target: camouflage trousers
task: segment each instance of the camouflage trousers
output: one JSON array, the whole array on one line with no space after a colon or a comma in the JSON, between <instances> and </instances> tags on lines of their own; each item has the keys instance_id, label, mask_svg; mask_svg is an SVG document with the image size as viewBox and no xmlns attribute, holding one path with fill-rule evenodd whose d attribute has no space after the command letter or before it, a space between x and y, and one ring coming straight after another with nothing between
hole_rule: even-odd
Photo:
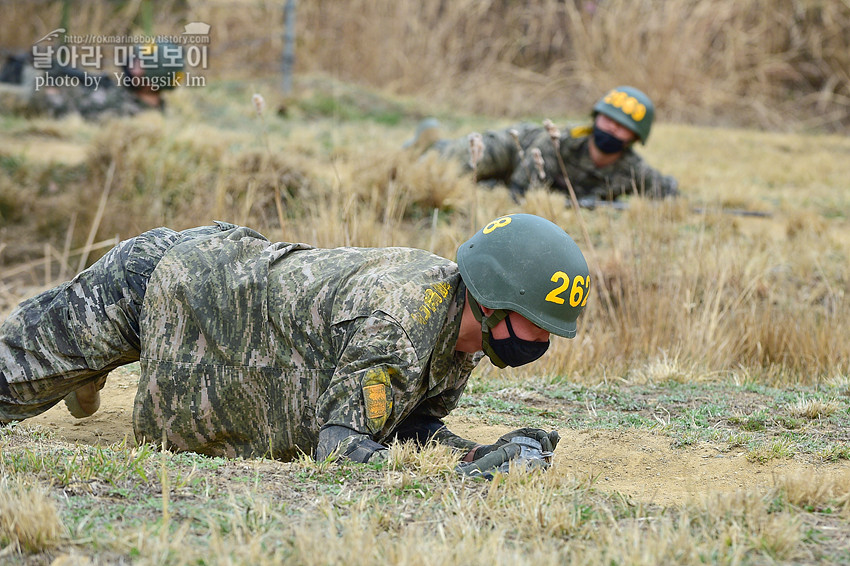
<instances>
[{"instance_id":1,"label":"camouflage trousers","mask_svg":"<svg viewBox=\"0 0 850 566\"><path fill-rule=\"evenodd\" d=\"M166 228L157 228L120 243L95 263L71 280L21 303L0 326L0 424L35 416L54 406L70 392L106 376L113 368L139 360L141 348L139 329L140 311L150 275L167 250L180 241L225 229L225 226L212 226L179 232Z\"/></svg>"}]
</instances>

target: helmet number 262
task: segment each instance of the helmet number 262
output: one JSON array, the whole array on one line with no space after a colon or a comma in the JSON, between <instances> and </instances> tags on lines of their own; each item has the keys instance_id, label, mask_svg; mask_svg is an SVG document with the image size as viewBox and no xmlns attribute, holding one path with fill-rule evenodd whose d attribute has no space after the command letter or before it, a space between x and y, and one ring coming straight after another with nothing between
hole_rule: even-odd
<instances>
[{"instance_id":1,"label":"helmet number 262","mask_svg":"<svg viewBox=\"0 0 850 566\"><path fill-rule=\"evenodd\" d=\"M570 286L570 278L564 271L556 271L551 278L552 283L561 283L549 292L544 300L558 304L564 304L566 299L561 295L568 292L570 306L574 307L585 306L589 295L590 281L590 276L584 277L580 275L576 275L572 281L572 286Z\"/></svg>"}]
</instances>

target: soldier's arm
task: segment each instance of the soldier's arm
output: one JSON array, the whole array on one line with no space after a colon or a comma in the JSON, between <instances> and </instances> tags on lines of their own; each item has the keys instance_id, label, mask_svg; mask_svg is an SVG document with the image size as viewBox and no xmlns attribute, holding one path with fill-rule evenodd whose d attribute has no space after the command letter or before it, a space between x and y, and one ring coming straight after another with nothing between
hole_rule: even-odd
<instances>
[{"instance_id":1,"label":"soldier's arm","mask_svg":"<svg viewBox=\"0 0 850 566\"><path fill-rule=\"evenodd\" d=\"M657 179L651 190L650 195L653 198L661 198L676 197L680 195L678 188L678 183L677 179L670 175L661 175Z\"/></svg>"},{"instance_id":2,"label":"soldier's arm","mask_svg":"<svg viewBox=\"0 0 850 566\"><path fill-rule=\"evenodd\" d=\"M413 440L422 445L429 440L451 447L461 456L461 463L458 468L458 472L475 474L497 466L516 457L518 452L512 448L507 452L498 452L521 437L532 439L540 443L541 450L550 456L557 445L560 438L556 430L549 432L535 428L522 428L505 434L492 444L485 444L466 439L454 433L447 428L441 419L421 414L414 413L403 422L394 433L394 438L401 441ZM478 463L477 467L467 463Z\"/></svg>"},{"instance_id":3,"label":"soldier's arm","mask_svg":"<svg viewBox=\"0 0 850 566\"><path fill-rule=\"evenodd\" d=\"M361 463L383 461L386 457L386 446L374 441L369 435L360 434L350 428L339 426L327 426L320 431L316 459L320 461L335 453L340 457ZM448 429L440 418L417 415L411 415L396 429L391 437L392 440L405 441L413 440L422 446L431 440L454 448L461 455L471 455L481 444L461 437Z\"/></svg>"},{"instance_id":4,"label":"soldier's arm","mask_svg":"<svg viewBox=\"0 0 850 566\"><path fill-rule=\"evenodd\" d=\"M467 460L471 458L482 444L478 442L461 437L448 429L442 419L450 413L457 405L464 388L463 384L456 388L447 390L440 394L422 401L414 410L393 432L393 438L401 441L413 440L420 444L424 444L429 441L434 441L452 448Z\"/></svg>"},{"instance_id":5,"label":"soldier's arm","mask_svg":"<svg viewBox=\"0 0 850 566\"><path fill-rule=\"evenodd\" d=\"M537 128L520 136L523 146L521 158L511 174L509 185L512 194L522 195L533 186L558 184L558 180L562 178L555 148L547 132L541 128ZM539 157L534 157L536 152Z\"/></svg>"},{"instance_id":6,"label":"soldier's arm","mask_svg":"<svg viewBox=\"0 0 850 566\"><path fill-rule=\"evenodd\" d=\"M641 158L637 156L637 162L634 168L636 172L636 180L639 192L647 197L658 199L669 197L679 196L678 183L674 177L668 175L664 175L659 171L648 164Z\"/></svg>"},{"instance_id":7,"label":"soldier's arm","mask_svg":"<svg viewBox=\"0 0 850 566\"><path fill-rule=\"evenodd\" d=\"M632 153L631 155L622 159L620 163L614 165L611 173L607 175L608 185L604 190L616 197L622 194L637 194L651 198L659 198L674 197L679 195L678 184L675 178L661 174L658 170L649 165L637 154Z\"/></svg>"},{"instance_id":8,"label":"soldier's arm","mask_svg":"<svg viewBox=\"0 0 850 566\"><path fill-rule=\"evenodd\" d=\"M414 441L422 445L432 440L441 444L449 446L464 454L477 447L479 443L459 436L448 429L442 419L432 416L414 413L404 420L394 432L393 439L401 441Z\"/></svg>"},{"instance_id":9,"label":"soldier's arm","mask_svg":"<svg viewBox=\"0 0 850 566\"><path fill-rule=\"evenodd\" d=\"M508 185L511 194L517 196L521 196L525 194L531 186L536 173L533 160L528 154L520 162L511 175Z\"/></svg>"},{"instance_id":10,"label":"soldier's arm","mask_svg":"<svg viewBox=\"0 0 850 566\"><path fill-rule=\"evenodd\" d=\"M386 447L380 443L388 436L393 422L409 409L405 405L406 400L414 398L416 385L412 377L421 373L414 350L407 335L401 327L389 317L376 313L349 323L335 370L327 387L317 400L316 418L320 427L315 457L318 462L331 457L340 457L359 462L374 462L386 458Z\"/></svg>"}]
</instances>

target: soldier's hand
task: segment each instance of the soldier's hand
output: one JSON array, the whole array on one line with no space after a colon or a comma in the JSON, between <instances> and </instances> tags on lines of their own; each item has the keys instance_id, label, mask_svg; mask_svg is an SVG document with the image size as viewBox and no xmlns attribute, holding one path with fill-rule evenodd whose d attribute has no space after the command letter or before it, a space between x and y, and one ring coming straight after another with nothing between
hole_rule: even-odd
<instances>
[{"instance_id":1,"label":"soldier's hand","mask_svg":"<svg viewBox=\"0 0 850 566\"><path fill-rule=\"evenodd\" d=\"M481 446L476 449L473 455L473 461L485 456L489 453L509 443L516 437L529 437L539 442L543 452L553 452L558 444L560 437L557 431L547 432L541 429L535 428L520 428L504 435L494 444Z\"/></svg>"},{"instance_id":2,"label":"soldier's hand","mask_svg":"<svg viewBox=\"0 0 850 566\"><path fill-rule=\"evenodd\" d=\"M540 442L543 452L554 452L560 439L558 432L554 430L547 432L538 428L522 428L503 435L496 443L504 443L511 442L514 438L522 436L531 438Z\"/></svg>"},{"instance_id":3,"label":"soldier's hand","mask_svg":"<svg viewBox=\"0 0 850 566\"><path fill-rule=\"evenodd\" d=\"M492 479L494 473L501 465L514 459L520 454L521 450L520 446L511 443L507 443L470 462L462 462L457 465L456 470L459 474L470 476L484 477L488 479Z\"/></svg>"}]
</instances>

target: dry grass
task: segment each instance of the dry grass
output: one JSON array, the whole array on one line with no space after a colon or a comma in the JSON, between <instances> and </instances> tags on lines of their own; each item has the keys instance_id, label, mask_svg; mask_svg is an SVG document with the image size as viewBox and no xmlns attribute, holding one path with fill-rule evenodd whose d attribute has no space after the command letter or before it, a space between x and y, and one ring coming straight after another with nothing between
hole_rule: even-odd
<instances>
[{"instance_id":1,"label":"dry grass","mask_svg":"<svg viewBox=\"0 0 850 566\"><path fill-rule=\"evenodd\" d=\"M595 99L614 84L632 84L647 91L667 118L707 124L745 125L779 129L842 129L850 125L850 38L850 6L840 1L783 2L761 0L704 2L699 0L606 0L602 2L539 0L518 3L499 0L459 0L452 2L404 0L348 0L343 10L335 0L319 0L297 4L296 73L321 73L403 95L415 95L468 111L505 116L582 115ZM283 40L283 3L266 0L159 1L150 25L152 33L179 34L186 21L204 21L212 25L209 77L239 77L249 80L279 72ZM61 1L40 1L4 4L4 47L25 48L61 23ZM125 3L86 2L72 10L68 29L75 33L123 34L144 32L139 0Z\"/></svg>"},{"instance_id":2,"label":"dry grass","mask_svg":"<svg viewBox=\"0 0 850 566\"><path fill-rule=\"evenodd\" d=\"M52 549L67 539L67 533L56 506L45 488L37 483L25 480L22 476L8 476L4 474L0 479L0 557L13 553L38 553Z\"/></svg>"},{"instance_id":3,"label":"dry grass","mask_svg":"<svg viewBox=\"0 0 850 566\"><path fill-rule=\"evenodd\" d=\"M799 546L803 535L799 519L788 513L773 514L768 512L769 501L764 496L750 492L740 492L735 494L706 496L704 501L690 503L679 512L660 517L638 513L635 518L604 526L592 535L587 543L574 545L570 554L570 563L595 564L633 564L637 565L668 564L701 564L706 562L739 563L759 554L781 563L809 558Z\"/></svg>"},{"instance_id":4,"label":"dry grass","mask_svg":"<svg viewBox=\"0 0 850 566\"><path fill-rule=\"evenodd\" d=\"M642 1L614 0L597 3L544 0L526 3L460 1L451 3L387 2L362 2L348 14L333 8L333 2L319 2L301 15L308 30L303 40L312 60L304 63L307 68L320 68L351 81L367 78L371 84L462 102L489 115L510 112L538 113L543 108L580 112L610 84L633 84L645 88L673 118L732 123L756 123L771 127L789 127L789 117L804 109L808 127L845 121L850 100L847 25L850 9L839 2L779 5L766 1L706 3L693 0ZM348 41L325 42L321 39L329 32Z\"/></svg>"},{"instance_id":5,"label":"dry grass","mask_svg":"<svg viewBox=\"0 0 850 566\"><path fill-rule=\"evenodd\" d=\"M832 477L811 477L811 475L783 476L777 480L777 488L784 496L788 503L803 508L819 510L825 510L829 509L842 512L845 517L850 517L850 473L845 472Z\"/></svg>"},{"instance_id":6,"label":"dry grass","mask_svg":"<svg viewBox=\"0 0 850 566\"><path fill-rule=\"evenodd\" d=\"M778 477L773 486L749 487L726 493L707 492L698 498L665 507L638 503L616 492L606 492L570 467L558 464L545 473L515 471L489 482L462 478L452 472L458 458L442 446L429 445L420 450L409 444L392 444L389 464L384 467L316 462L309 458L289 463L260 460L229 460L153 451L150 447L69 445L36 426L20 425L0 433L0 540L11 542L8 523L24 517L42 538L41 546L6 545L0 564L55 562L59 564L201 564L432 564L438 562L473 564L609 564L814 563L826 557L840 564L850 506L847 472L834 467L822 473ZM38 487L31 487L25 477L38 478Z\"/></svg>"},{"instance_id":7,"label":"dry grass","mask_svg":"<svg viewBox=\"0 0 850 566\"><path fill-rule=\"evenodd\" d=\"M840 395L846 396L850 396L850 376L843 373L838 373L837 375L833 375L831 378L827 379L827 383L835 388ZM839 367L839 372L841 371Z\"/></svg>"},{"instance_id":8,"label":"dry grass","mask_svg":"<svg viewBox=\"0 0 850 566\"><path fill-rule=\"evenodd\" d=\"M800 517L793 512L771 509L772 494L747 491L724 495L710 495L665 513L632 505L622 497L597 493L586 484L553 473L504 475L487 484L431 480L435 471L414 468L384 472L384 487L377 493L372 486L346 486L335 496L319 495L309 508L295 513L259 491L231 495L226 507L204 519L210 527L201 544L189 522L169 531L155 525L100 538L103 550L113 555L132 553L136 564L192 564L200 560L210 564L364 564L412 564L455 563L508 565L522 563L554 565L566 562L581 564L701 564L709 557L724 563L760 558L780 562L806 561L813 558L804 543L805 529ZM836 505L836 496L846 495L836 482L826 482L811 488L787 480L782 487L792 505ZM404 486L396 482L397 474L407 474L412 480ZM419 489L423 499L414 496Z\"/></svg>"},{"instance_id":9,"label":"dry grass","mask_svg":"<svg viewBox=\"0 0 850 566\"><path fill-rule=\"evenodd\" d=\"M837 412L840 408L839 403L833 399L827 400L807 399L803 396L801 396L791 407L791 415L809 419L826 418Z\"/></svg>"}]
</instances>

